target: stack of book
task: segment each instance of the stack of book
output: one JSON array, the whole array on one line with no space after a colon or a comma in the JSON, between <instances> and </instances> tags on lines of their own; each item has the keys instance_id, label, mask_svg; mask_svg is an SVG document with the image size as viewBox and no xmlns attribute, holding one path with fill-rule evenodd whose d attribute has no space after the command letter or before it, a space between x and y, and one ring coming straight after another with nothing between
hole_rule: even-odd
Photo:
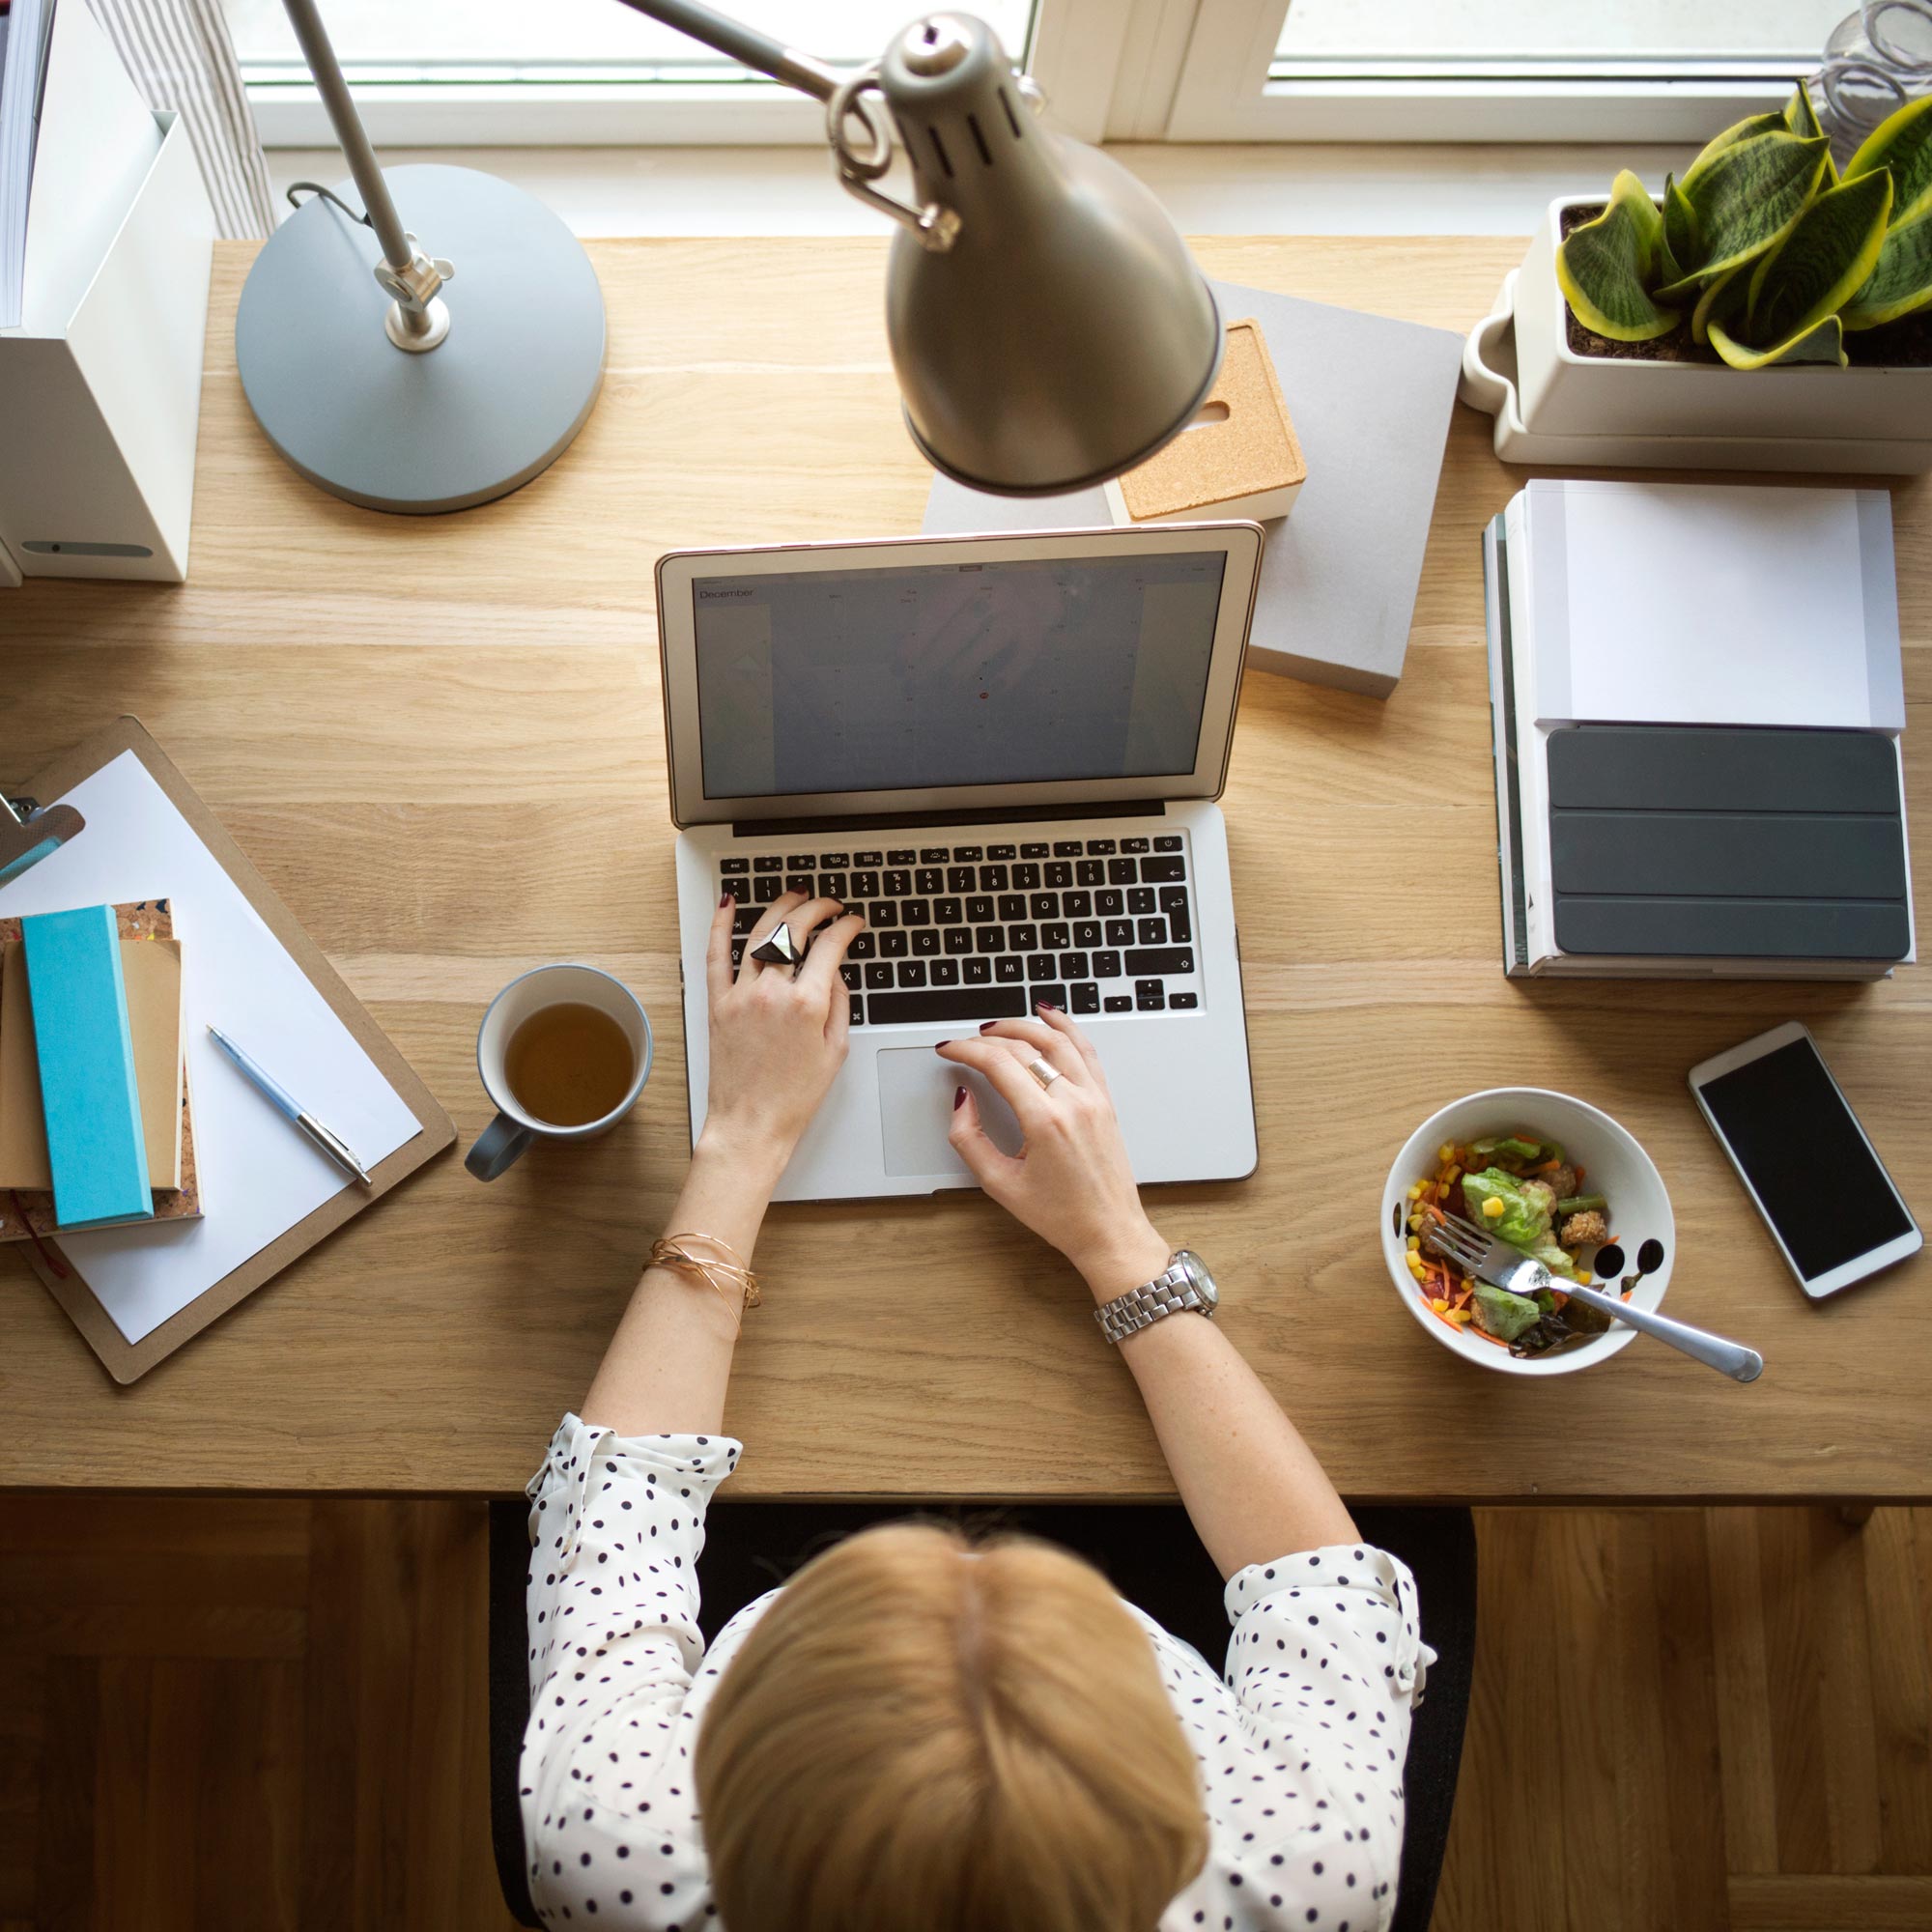
<instances>
[{"instance_id":1,"label":"stack of book","mask_svg":"<svg viewBox=\"0 0 1932 1932\"><path fill-rule=\"evenodd\" d=\"M117 907L101 905L0 922L0 1241L142 1221L197 1218L201 1211L183 1038L182 956L167 900Z\"/></svg>"},{"instance_id":2,"label":"stack of book","mask_svg":"<svg viewBox=\"0 0 1932 1932\"><path fill-rule=\"evenodd\" d=\"M1899 746L1904 707L1889 497L1882 491L1536 480L1518 496L1484 536L1504 965L1509 975L1876 979L1916 957Z\"/></svg>"}]
</instances>

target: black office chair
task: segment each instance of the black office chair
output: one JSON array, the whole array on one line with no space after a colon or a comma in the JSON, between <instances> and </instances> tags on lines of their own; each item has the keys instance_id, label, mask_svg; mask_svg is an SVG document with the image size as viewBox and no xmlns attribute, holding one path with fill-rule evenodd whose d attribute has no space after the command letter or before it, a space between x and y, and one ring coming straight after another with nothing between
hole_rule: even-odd
<instances>
[{"instance_id":1,"label":"black office chair","mask_svg":"<svg viewBox=\"0 0 1932 1932\"><path fill-rule=\"evenodd\" d=\"M1412 1727L1406 1766L1406 1826L1392 1932L1427 1932L1447 1842L1469 1699L1475 1644L1477 1562L1472 1518L1466 1508L1359 1510L1354 1514L1363 1538L1404 1558L1415 1575L1427 1637L1438 1654ZM1229 1632L1218 1579L1179 1504L1097 1504L936 1510L925 1514L1040 1536L1084 1556L1106 1574L1118 1591L1218 1666L1225 1656ZM520 1925L540 1924L530 1900L519 1800L519 1755L529 1710L525 1588L528 1557L527 1504L520 1499L490 1505L490 1708L492 1833L503 1897ZM818 1550L858 1530L918 1513L903 1506L719 1502L711 1507L699 1571L702 1631L709 1642L739 1608L778 1584Z\"/></svg>"}]
</instances>

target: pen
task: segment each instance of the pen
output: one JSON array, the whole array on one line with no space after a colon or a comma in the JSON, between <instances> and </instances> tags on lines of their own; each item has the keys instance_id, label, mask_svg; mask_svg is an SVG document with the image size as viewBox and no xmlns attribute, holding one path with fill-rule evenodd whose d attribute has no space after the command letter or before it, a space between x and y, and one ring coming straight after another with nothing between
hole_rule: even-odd
<instances>
[{"instance_id":1,"label":"pen","mask_svg":"<svg viewBox=\"0 0 1932 1932\"><path fill-rule=\"evenodd\" d=\"M211 1024L207 1031L246 1077L270 1099L271 1103L320 1149L366 1187L372 1185L370 1175L342 1139L308 1112L258 1064L242 1047Z\"/></svg>"}]
</instances>

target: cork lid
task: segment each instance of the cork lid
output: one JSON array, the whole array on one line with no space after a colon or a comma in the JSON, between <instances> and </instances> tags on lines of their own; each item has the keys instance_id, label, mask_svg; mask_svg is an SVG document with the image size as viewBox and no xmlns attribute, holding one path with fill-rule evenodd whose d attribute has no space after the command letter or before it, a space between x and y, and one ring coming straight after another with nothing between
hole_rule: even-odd
<instances>
[{"instance_id":1,"label":"cork lid","mask_svg":"<svg viewBox=\"0 0 1932 1932\"><path fill-rule=\"evenodd\" d=\"M1229 324L1223 366L1197 421L1151 459L1122 475L1118 483L1130 516L1137 522L1208 510L1222 502L1302 483L1307 470L1262 332L1253 318Z\"/></svg>"}]
</instances>

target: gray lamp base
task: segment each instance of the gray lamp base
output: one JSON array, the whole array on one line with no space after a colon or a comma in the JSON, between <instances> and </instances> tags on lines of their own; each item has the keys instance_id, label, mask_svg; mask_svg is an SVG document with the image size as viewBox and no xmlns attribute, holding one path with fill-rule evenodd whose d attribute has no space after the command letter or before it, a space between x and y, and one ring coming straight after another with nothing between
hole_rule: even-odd
<instances>
[{"instance_id":1,"label":"gray lamp base","mask_svg":"<svg viewBox=\"0 0 1932 1932\"><path fill-rule=\"evenodd\" d=\"M448 336L434 350L413 355L392 345L384 326L390 299L373 279L381 250L374 232L318 196L310 198L265 244L243 287L236 323L237 363L247 402L271 444L306 479L351 502L389 512L424 514L467 508L508 494L539 474L569 445L586 419L601 383L606 336L602 291L582 245L547 207L509 184L480 172L439 165L411 165L384 171L403 222L428 252L453 261L456 275L443 296L451 315ZM358 206L353 181L335 191Z\"/></svg>"}]
</instances>

